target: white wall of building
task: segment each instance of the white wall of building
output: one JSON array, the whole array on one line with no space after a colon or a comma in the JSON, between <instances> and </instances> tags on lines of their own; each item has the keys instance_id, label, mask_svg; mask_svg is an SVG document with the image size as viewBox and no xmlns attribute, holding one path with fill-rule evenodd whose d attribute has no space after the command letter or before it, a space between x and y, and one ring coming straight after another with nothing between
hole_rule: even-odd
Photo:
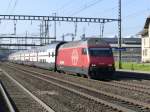
<instances>
[{"instance_id":1,"label":"white wall of building","mask_svg":"<svg viewBox=\"0 0 150 112\"><path fill-rule=\"evenodd\" d=\"M148 35L143 37L142 38L142 62L150 62L150 25L149 23L148 31Z\"/></svg>"}]
</instances>

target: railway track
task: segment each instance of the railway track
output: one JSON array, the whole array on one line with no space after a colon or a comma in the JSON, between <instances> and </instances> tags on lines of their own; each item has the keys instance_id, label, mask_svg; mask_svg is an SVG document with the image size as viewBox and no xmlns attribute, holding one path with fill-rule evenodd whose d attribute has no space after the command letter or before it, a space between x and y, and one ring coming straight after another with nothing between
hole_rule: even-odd
<instances>
[{"instance_id":1,"label":"railway track","mask_svg":"<svg viewBox=\"0 0 150 112\"><path fill-rule=\"evenodd\" d=\"M147 89L145 88L149 89L150 87L150 80L148 78L147 80L145 79L141 80L126 80L116 81L119 83L124 83L126 85L132 85L136 87L137 86L139 86L141 88Z\"/></svg>"},{"instance_id":2,"label":"railway track","mask_svg":"<svg viewBox=\"0 0 150 112\"><path fill-rule=\"evenodd\" d=\"M28 76L28 79L32 79L32 86L35 81L36 83L35 84L39 86L37 87L41 86L43 88L39 88L42 90L40 91L45 91L41 89L43 89L45 87L42 85L47 85L48 87L48 82L50 86L54 85L54 86L53 90L55 88L59 88L58 90L64 89L65 93L67 90L69 93L66 93L66 95L70 97L71 99L69 100L76 99L74 100L78 99L78 106L81 103L83 104L81 105L87 105L83 108L90 109L91 110L76 110L73 111L83 112L87 112L85 111L91 112L95 111L96 112L115 112L119 111L128 112L126 111L132 112L136 112L129 109L124 108L120 106L110 103L106 101L104 101L86 94L86 93L81 92L74 90L76 89L69 88L65 86L64 86L61 84L55 83L57 82L52 82L48 80L41 78L41 77L35 77L35 74L34 76L29 73L24 73L25 77L22 78L25 80L27 80L24 78ZM88 100L86 101L88 102L80 102L80 99ZM19 72L19 75L20 73L22 77L23 75L23 73ZM62 98L61 96L61 98L62 100L64 96L65 97L65 95L64 93ZM40 80L40 85L38 85L38 83L37 82L39 82ZM46 94L46 98L48 99L49 98ZM91 101L94 104L92 105L91 106ZM49 92L47 89L49 88L47 87L46 91ZM92 111L90 108L95 109L93 110ZM37 78L38 81L36 82L36 78ZM70 111L72 110L68 111L68 112L72 112ZM35 95L37 93L36 91ZM71 91L71 94L68 94L70 93ZM63 111L64 110L60 111L63 112ZM19 76L18 74L17 76ZM65 110L64 112L66 112ZM46 84L43 84L44 83ZM124 109L126 110L123 110Z\"/></svg>"},{"instance_id":3,"label":"railway track","mask_svg":"<svg viewBox=\"0 0 150 112\"><path fill-rule=\"evenodd\" d=\"M116 95L102 91L98 90L85 86L81 85L71 82L48 76L44 74L35 72L36 71L30 71L25 69L19 68L20 69L11 66L10 68L18 71L31 76L35 78L39 79L52 84L60 87L67 90L83 96L93 100L100 103L104 104L111 108L116 109L119 111L134 112L149 112L150 110L150 105L146 103L144 103L131 99L127 98L117 95ZM73 88L75 89L72 89Z\"/></svg>"},{"instance_id":4,"label":"railway track","mask_svg":"<svg viewBox=\"0 0 150 112\"><path fill-rule=\"evenodd\" d=\"M149 91L150 87L150 86L143 85L139 84L135 84L130 82L131 83L127 82L117 81L106 82L102 81L88 80L91 81L91 85L89 84L90 85L86 85L86 86L96 85L96 82L99 86L103 86L103 85L111 87L118 88L130 91L135 91L135 93L138 93L139 95L139 93L144 95L145 93L148 97L150 94L150 89ZM46 75L49 71L47 72L39 71L37 72L42 73ZM54 77L57 78L59 77L56 77L59 75L57 74L58 75ZM86 81L85 84L87 83L88 84L88 81ZM99 89L97 88L93 86L93 88ZM64 79L65 81L69 79ZM32 69L32 71L36 71L34 70ZM50 77L50 75L47 76ZM73 80L72 80L70 81L75 81ZM30 68L29 70L31 70ZM77 81L76 83L78 83ZM149 100L148 101L149 103Z\"/></svg>"},{"instance_id":5,"label":"railway track","mask_svg":"<svg viewBox=\"0 0 150 112\"><path fill-rule=\"evenodd\" d=\"M14 105L13 105L9 96L7 93L7 92L2 82L0 80L0 102L1 100L0 105L0 112L17 112L17 111ZM1 71L0 70L0 72L1 72Z\"/></svg>"},{"instance_id":6,"label":"railway track","mask_svg":"<svg viewBox=\"0 0 150 112\"><path fill-rule=\"evenodd\" d=\"M36 111L45 112L56 112L53 110L38 98L34 95L28 90L25 88L17 81L6 72L4 70L0 70L3 72L0 75L0 79L1 79L5 86L8 91L9 94L13 101L14 104L15 102L16 107L15 109L10 106L10 103L9 106L9 111L4 111L7 112L38 112Z\"/></svg>"},{"instance_id":7,"label":"railway track","mask_svg":"<svg viewBox=\"0 0 150 112\"><path fill-rule=\"evenodd\" d=\"M148 94L150 94L150 86L139 84L132 83L130 82L131 83L127 82L117 81L113 81L112 84L117 85L121 85L121 86L126 88L127 87L131 87L128 89L132 88L130 89L133 90L143 93Z\"/></svg>"}]
</instances>

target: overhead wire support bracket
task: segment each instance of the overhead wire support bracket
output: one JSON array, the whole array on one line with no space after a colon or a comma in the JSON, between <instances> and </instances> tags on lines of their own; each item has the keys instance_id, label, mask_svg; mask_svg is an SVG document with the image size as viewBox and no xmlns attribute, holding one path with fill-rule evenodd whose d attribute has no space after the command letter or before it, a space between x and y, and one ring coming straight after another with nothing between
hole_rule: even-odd
<instances>
[{"instance_id":1,"label":"overhead wire support bracket","mask_svg":"<svg viewBox=\"0 0 150 112\"><path fill-rule=\"evenodd\" d=\"M0 39L7 39L5 38L14 39L18 38L23 39L27 39L25 38L30 39L42 39L42 37L30 36L31 37L19 36L1 36L0 34ZM46 39L48 40L49 39L56 39L53 37L47 37Z\"/></svg>"},{"instance_id":2,"label":"overhead wire support bracket","mask_svg":"<svg viewBox=\"0 0 150 112\"><path fill-rule=\"evenodd\" d=\"M23 15L0 15L0 20L36 20L51 21L57 21L72 22L86 22L90 23L88 22L95 23L105 23L110 22L119 21L119 19L115 19L103 18L94 18L78 17L70 17L54 16L39 16Z\"/></svg>"},{"instance_id":3,"label":"overhead wire support bracket","mask_svg":"<svg viewBox=\"0 0 150 112\"><path fill-rule=\"evenodd\" d=\"M2 46L42 46L38 44L26 44L28 45L24 44L0 44Z\"/></svg>"},{"instance_id":4,"label":"overhead wire support bracket","mask_svg":"<svg viewBox=\"0 0 150 112\"><path fill-rule=\"evenodd\" d=\"M71 17L55 16L57 15L53 16L41 16L25 15L0 15L0 21L5 20L12 20L19 21L23 20L38 21L54 21L69 22L73 22L80 23L78 22L91 23L103 23L113 22L117 22L121 21L118 19L102 18L98 18L82 17ZM2 46L39 46L41 45L27 44L29 45L23 44L0 44ZM7 38L16 38L14 37L6 37ZM44 39L48 39L50 38L46 38ZM2 38L6 38L4 37L2 37ZM51 37L50 39L52 39ZM56 39L55 37L54 39Z\"/></svg>"}]
</instances>

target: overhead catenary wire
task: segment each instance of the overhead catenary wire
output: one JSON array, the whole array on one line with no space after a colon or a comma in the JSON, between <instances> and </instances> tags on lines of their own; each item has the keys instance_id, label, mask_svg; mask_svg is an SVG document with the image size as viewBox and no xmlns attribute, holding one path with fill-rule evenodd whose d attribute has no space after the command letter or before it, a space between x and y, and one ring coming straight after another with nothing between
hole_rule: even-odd
<instances>
[{"instance_id":1,"label":"overhead catenary wire","mask_svg":"<svg viewBox=\"0 0 150 112\"><path fill-rule=\"evenodd\" d=\"M86 4L86 5L75 12L71 14L71 16L75 15L93 6L102 1L104 0L93 0L95 1L91 0L93 1L88 4ZM84 35L85 35L85 31L84 31ZM85 30L86 28L83 29Z\"/></svg>"},{"instance_id":2,"label":"overhead catenary wire","mask_svg":"<svg viewBox=\"0 0 150 112\"><path fill-rule=\"evenodd\" d=\"M145 14L142 12L147 12L145 13L150 12L150 8L148 8L146 9L134 12L130 14L123 17L123 19L127 19L137 16L139 16L139 14Z\"/></svg>"},{"instance_id":3,"label":"overhead catenary wire","mask_svg":"<svg viewBox=\"0 0 150 112\"><path fill-rule=\"evenodd\" d=\"M86 4L78 10L75 12L71 14L71 16L75 15L93 6L99 2L103 0L92 0L94 1L87 3L89 4ZM103 12L105 13L109 11L111 11L117 8L119 6L115 6L108 9L105 9ZM126 3L126 7L128 5L132 5L130 4L135 3L136 0L134 1L126 1L125 5ZM65 5L62 7L63 8ZM69 2L70 2L70 1L69 0Z\"/></svg>"},{"instance_id":4,"label":"overhead catenary wire","mask_svg":"<svg viewBox=\"0 0 150 112\"><path fill-rule=\"evenodd\" d=\"M93 6L102 1L104 0L95 0L91 3L86 5L75 12L70 15L71 16L75 15Z\"/></svg>"},{"instance_id":5,"label":"overhead catenary wire","mask_svg":"<svg viewBox=\"0 0 150 112\"><path fill-rule=\"evenodd\" d=\"M62 9L65 8L66 9L66 7L68 4L71 4L72 5L70 0L68 0L68 2L65 3L63 6L61 7ZM91 4L91 2L88 2L87 5L81 8L84 8L87 7L89 5L88 3L90 3ZM112 7L109 11L111 11L111 9L115 9L115 7ZM133 17L134 15L131 14L131 16L129 16L130 18ZM127 2L125 2L128 3L127 5L129 4L130 5L129 3L130 3L130 1ZM98 1L98 0L93 0L93 1ZM106 11L103 12L106 13ZM132 1L133 3L134 1ZM14 6L16 7L15 5ZM86 10L87 8L85 9ZM124 17L123 20L124 20ZM65 5L67 5L65 6ZM12 0L11 0L12 1ZM14 1L15 1L15 0ZM16 0L17 1L17 0ZM72 1L73 2L73 1ZM70 3L69 2L70 2ZM90 8L90 7L89 7ZM107 10L107 9L106 9ZM100 10L101 11L101 10ZM82 11L81 11L82 12ZM79 12L80 13L80 12ZM77 13L78 14L78 13ZM100 13L101 14L101 13Z\"/></svg>"},{"instance_id":6,"label":"overhead catenary wire","mask_svg":"<svg viewBox=\"0 0 150 112\"><path fill-rule=\"evenodd\" d=\"M12 1L13 0L9 0L9 2L8 6L6 10L6 12L7 14L10 7L11 7Z\"/></svg>"},{"instance_id":7,"label":"overhead catenary wire","mask_svg":"<svg viewBox=\"0 0 150 112\"><path fill-rule=\"evenodd\" d=\"M135 19L134 17L137 16L139 16L139 14L142 15L145 13L150 12L150 9L148 8L146 8L146 9L138 11L136 11L130 14L126 15L122 17L122 22L123 22L128 19L134 18ZM138 25L134 27L133 26L127 27L123 27L123 29L126 29L124 30L123 31L123 32L135 30L138 30L135 28L141 27L144 25ZM126 2L126 5L124 3L125 6L129 5L132 5L130 4L134 2L134 4L136 0L134 1L132 1ZM116 32L109 32L109 34L114 33ZM132 23L131 25L133 25ZM114 6L114 8L115 8L115 7ZM106 13L106 12L105 11L105 13ZM108 35L108 32L107 33ZM105 32L105 34L106 34L106 33Z\"/></svg>"},{"instance_id":8,"label":"overhead catenary wire","mask_svg":"<svg viewBox=\"0 0 150 112\"><path fill-rule=\"evenodd\" d=\"M142 12L146 12L150 11L150 8L149 8L142 10L133 12L133 13L126 15L122 17L122 20L131 18L135 16L138 16L140 14L145 14ZM124 4L125 6L130 5L132 5L132 7L134 6L130 3L136 3L137 0L133 0L133 1L126 2L126 4ZM126 6L126 8L127 8L127 7Z\"/></svg>"},{"instance_id":9,"label":"overhead catenary wire","mask_svg":"<svg viewBox=\"0 0 150 112\"><path fill-rule=\"evenodd\" d=\"M107 14L109 12L113 12L111 11L117 10L118 6L119 5L116 5L112 7L111 8L105 9L100 12L100 14ZM129 1L125 3L126 2L122 3L125 7L126 9L128 5L129 6L132 6L133 3L136 3L137 0L131 0L133 1Z\"/></svg>"},{"instance_id":10,"label":"overhead catenary wire","mask_svg":"<svg viewBox=\"0 0 150 112\"><path fill-rule=\"evenodd\" d=\"M61 11L67 7L65 6L68 6L74 2L72 0L68 0L67 2L63 4L60 8L57 9L57 12Z\"/></svg>"},{"instance_id":11,"label":"overhead catenary wire","mask_svg":"<svg viewBox=\"0 0 150 112\"><path fill-rule=\"evenodd\" d=\"M84 6L79 8L76 12L71 13L70 16L73 16L91 7L94 5L98 4L96 3L101 1L103 0L93 0L91 1L86 4L84 4ZM64 10L63 9L67 9L65 8L74 2L75 1L72 1L68 0L67 2L62 5L58 10L57 8L57 12L59 12L59 10L62 11L62 9L64 13ZM117 8L118 8L118 5L114 6L110 8L102 10L101 8L100 12L103 12L99 14L105 13L106 14L108 12L112 11ZM134 3L138 0L133 0L135 1L129 1L125 3L123 3L127 6L128 5L132 5L132 3Z\"/></svg>"},{"instance_id":12,"label":"overhead catenary wire","mask_svg":"<svg viewBox=\"0 0 150 112\"><path fill-rule=\"evenodd\" d=\"M137 29L135 28L141 28L142 30L143 25L136 25L136 26L122 27L123 31L122 29L123 35L125 32L129 32L129 30L132 34L132 31L136 31ZM107 31L106 30L105 35L112 35L113 33L115 36L117 31ZM135 35L139 33L140 32L139 29ZM134 35L133 33L132 35ZM129 34L128 33L128 35L129 35ZM130 33L130 35L131 35L131 34Z\"/></svg>"},{"instance_id":13,"label":"overhead catenary wire","mask_svg":"<svg viewBox=\"0 0 150 112\"><path fill-rule=\"evenodd\" d=\"M11 13L13 13L18 3L18 0L15 0L14 5L11 11Z\"/></svg>"},{"instance_id":14,"label":"overhead catenary wire","mask_svg":"<svg viewBox=\"0 0 150 112\"><path fill-rule=\"evenodd\" d=\"M11 6L13 0L9 0L9 2L5 12L7 14L9 10L9 9ZM6 27L6 25L2 24L1 27L4 27L2 29L3 31ZM1 21L0 24L2 23ZM3 26L3 25L4 25L5 26Z\"/></svg>"}]
</instances>

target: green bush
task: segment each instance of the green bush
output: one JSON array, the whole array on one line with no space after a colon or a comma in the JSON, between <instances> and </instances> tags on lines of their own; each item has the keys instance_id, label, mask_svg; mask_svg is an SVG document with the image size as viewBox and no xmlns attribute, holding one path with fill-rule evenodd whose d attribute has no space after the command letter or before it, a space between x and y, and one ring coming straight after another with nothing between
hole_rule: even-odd
<instances>
[{"instance_id":1,"label":"green bush","mask_svg":"<svg viewBox=\"0 0 150 112\"><path fill-rule=\"evenodd\" d=\"M150 71L150 63L143 63L129 62L122 62L122 69L132 70L143 71ZM119 66L117 65L119 65L117 61L115 64L115 65L118 70Z\"/></svg>"}]
</instances>

